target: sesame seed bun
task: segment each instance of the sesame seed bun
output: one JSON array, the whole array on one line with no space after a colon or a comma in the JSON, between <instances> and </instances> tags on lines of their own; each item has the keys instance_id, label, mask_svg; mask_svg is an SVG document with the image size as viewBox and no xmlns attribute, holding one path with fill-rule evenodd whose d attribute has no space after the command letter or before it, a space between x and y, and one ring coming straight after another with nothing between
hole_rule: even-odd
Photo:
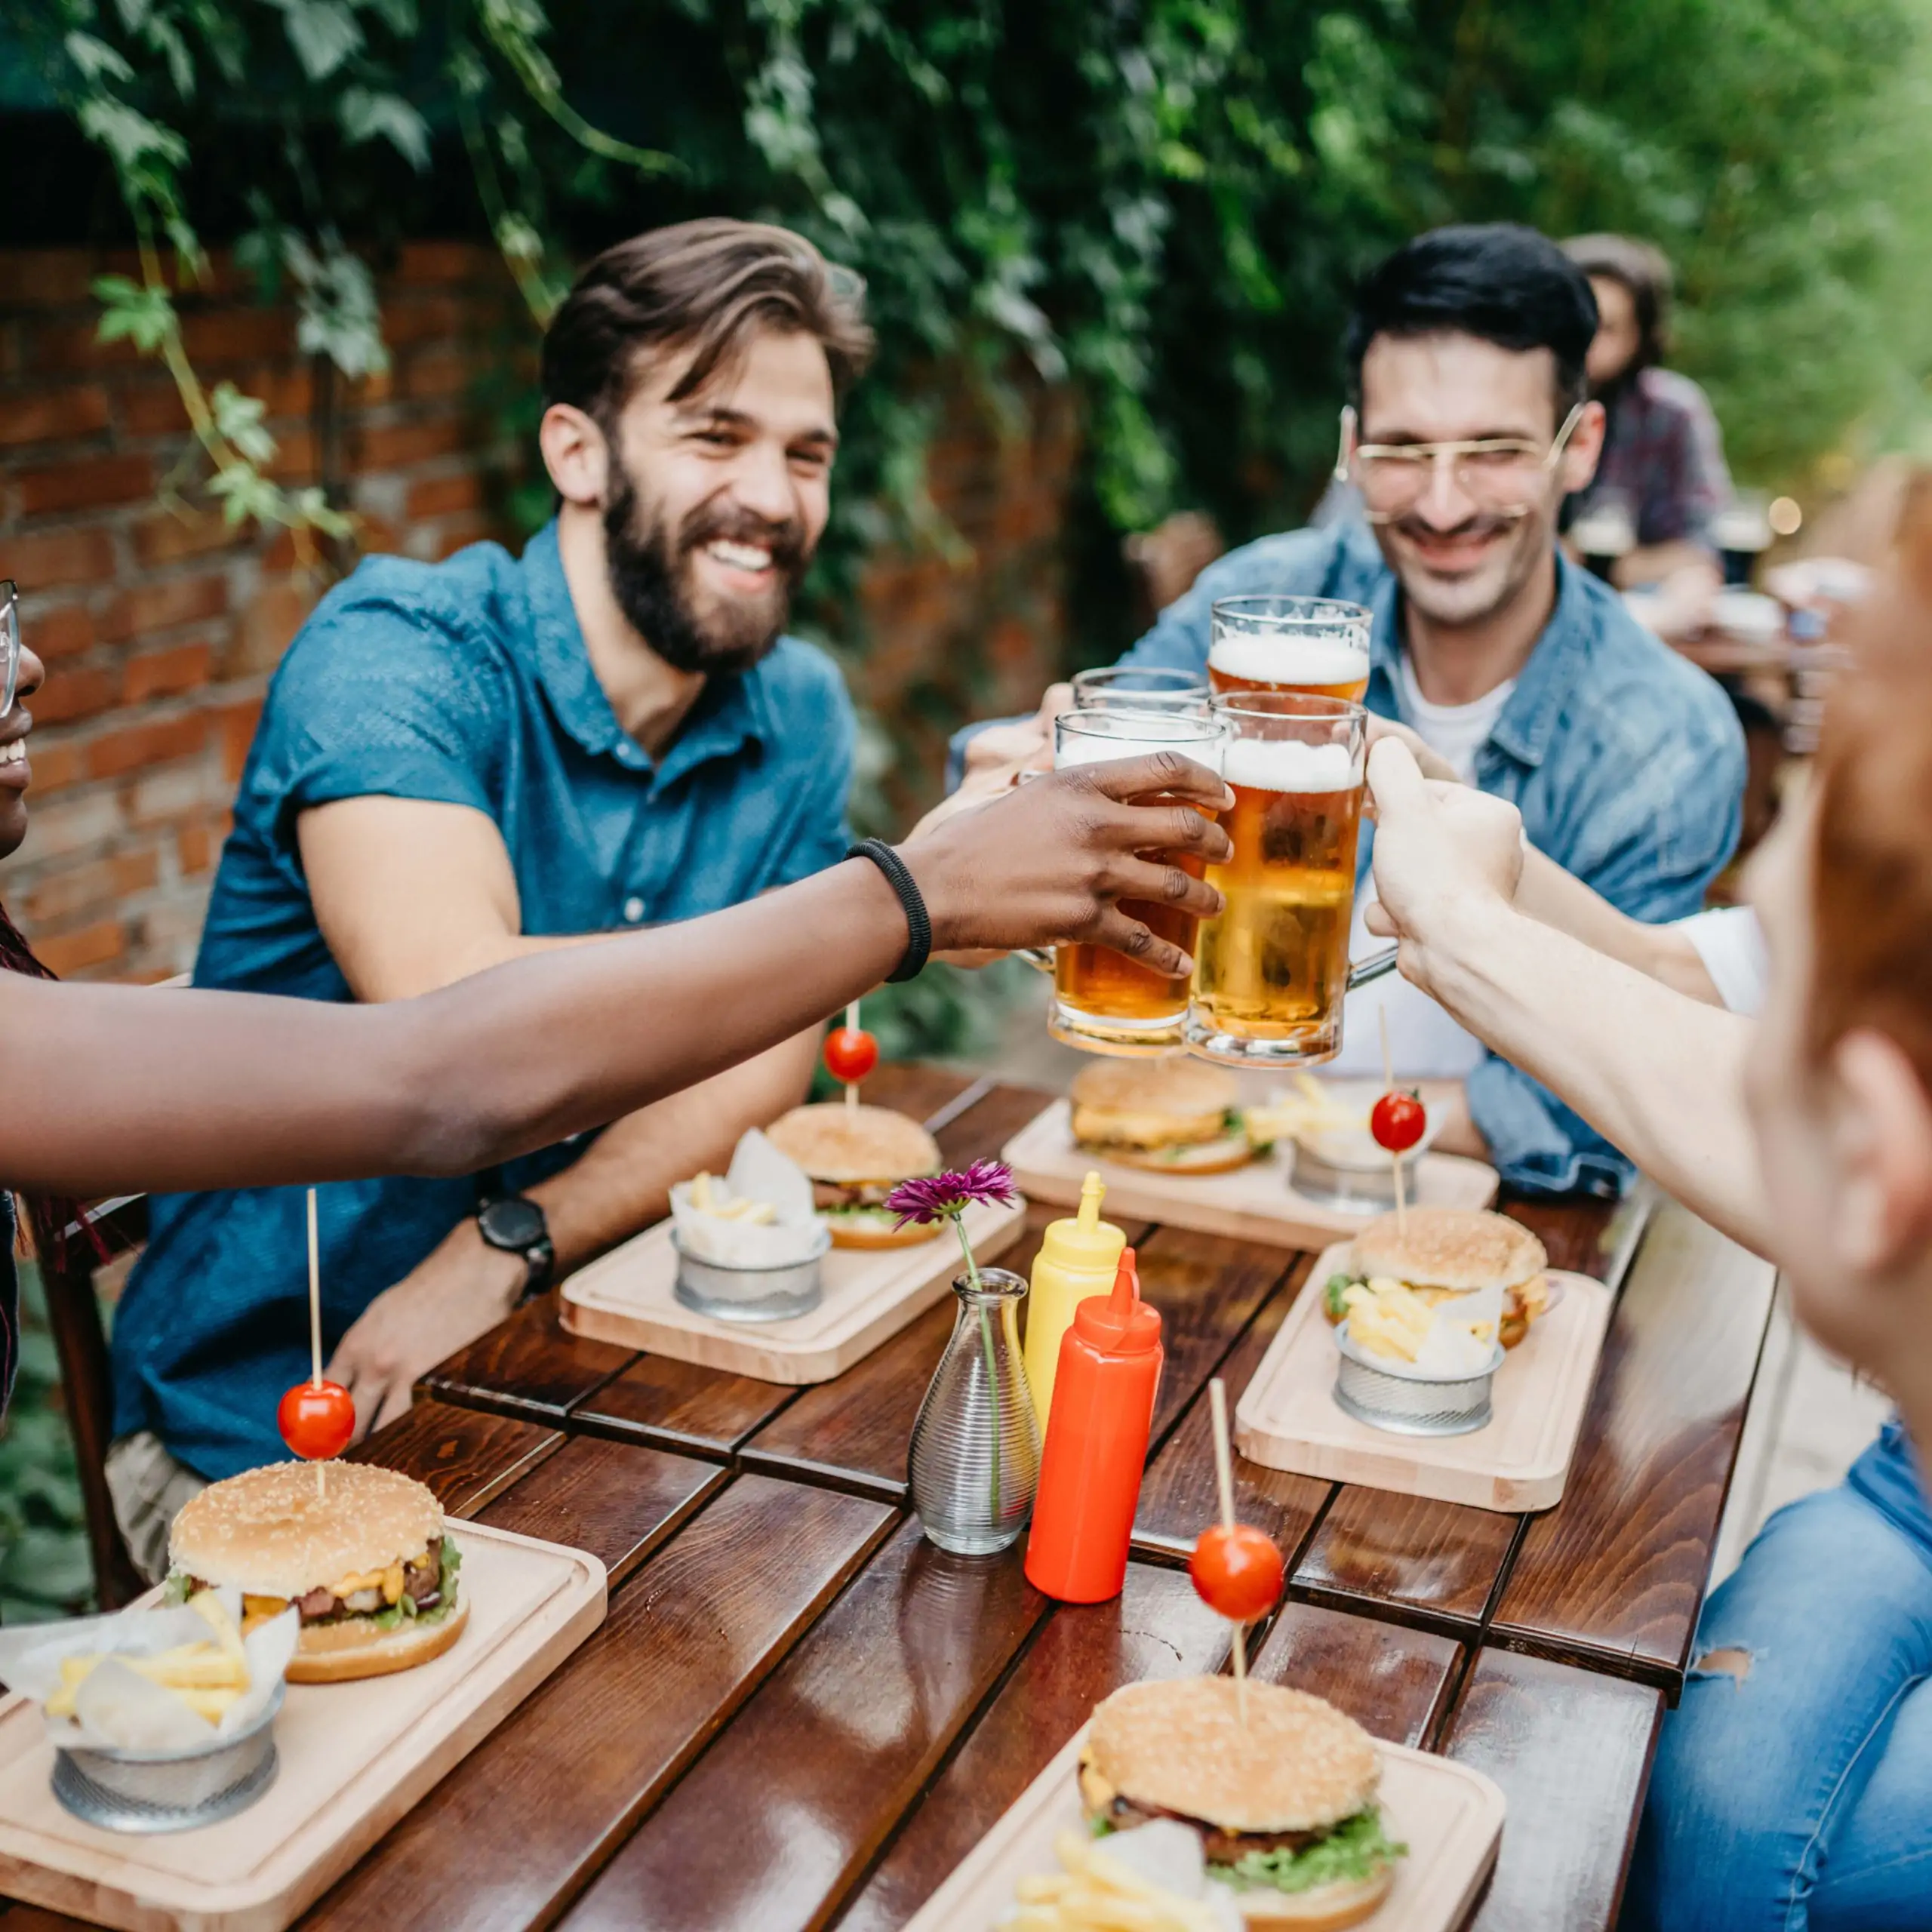
<instances>
[{"instance_id":1,"label":"sesame seed bun","mask_svg":"<svg viewBox=\"0 0 1932 1932\"><path fill-rule=\"evenodd\" d=\"M1380 1760L1371 1739L1361 1727L1320 1698L1284 1687L1250 1681L1246 1724L1239 1718L1236 1685L1228 1678L1206 1677L1137 1683L1115 1693L1097 1707L1089 1736L1090 1765L1109 1786L1133 1804L1201 1820L1226 1832L1269 1833L1324 1829L1361 1810L1373 1798L1380 1780Z\"/></svg>"},{"instance_id":2,"label":"sesame seed bun","mask_svg":"<svg viewBox=\"0 0 1932 1932\"><path fill-rule=\"evenodd\" d=\"M427 1487L397 1472L372 1465L334 1461L325 1465L319 1495L316 1467L294 1462L269 1465L209 1485L186 1504L175 1520L170 1540L171 1567L209 1584L237 1586L251 1594L291 1598L331 1586L345 1576L382 1570L398 1560L418 1557L445 1527L442 1508Z\"/></svg>"},{"instance_id":3,"label":"sesame seed bun","mask_svg":"<svg viewBox=\"0 0 1932 1932\"><path fill-rule=\"evenodd\" d=\"M405 1620L392 1630L382 1630L368 1617L350 1617L336 1623L304 1624L301 1631L297 1652L285 1673L290 1682L312 1684L349 1681L401 1672L427 1662L452 1647L466 1626L469 1606L460 1600L448 1614L432 1623Z\"/></svg>"},{"instance_id":4,"label":"sesame seed bun","mask_svg":"<svg viewBox=\"0 0 1932 1932\"><path fill-rule=\"evenodd\" d=\"M1411 1208L1406 1216L1406 1233L1395 1214L1381 1215L1356 1235L1354 1247L1355 1267L1367 1277L1389 1276L1413 1286L1463 1292L1494 1286L1508 1289L1523 1286L1542 1274L1548 1262L1541 1241L1521 1224L1493 1212L1436 1208Z\"/></svg>"},{"instance_id":5,"label":"sesame seed bun","mask_svg":"<svg viewBox=\"0 0 1932 1932\"><path fill-rule=\"evenodd\" d=\"M1076 1104L1106 1110L1162 1113L1184 1117L1218 1117L1238 1103L1239 1086L1228 1071L1181 1053L1150 1059L1097 1057L1076 1075L1069 1091Z\"/></svg>"},{"instance_id":6,"label":"sesame seed bun","mask_svg":"<svg viewBox=\"0 0 1932 1932\"><path fill-rule=\"evenodd\" d=\"M1244 1932L1338 1932L1361 1922L1376 1911L1393 1884L1394 1867L1386 1864L1370 1877L1358 1880L1338 1880L1296 1894L1257 1890L1238 1894L1236 1901L1243 1918Z\"/></svg>"},{"instance_id":7,"label":"sesame seed bun","mask_svg":"<svg viewBox=\"0 0 1932 1932\"><path fill-rule=\"evenodd\" d=\"M943 1160L937 1143L919 1123L893 1109L834 1102L804 1106L791 1110L765 1131L771 1143L817 1182L841 1184L890 1183L939 1171Z\"/></svg>"}]
</instances>

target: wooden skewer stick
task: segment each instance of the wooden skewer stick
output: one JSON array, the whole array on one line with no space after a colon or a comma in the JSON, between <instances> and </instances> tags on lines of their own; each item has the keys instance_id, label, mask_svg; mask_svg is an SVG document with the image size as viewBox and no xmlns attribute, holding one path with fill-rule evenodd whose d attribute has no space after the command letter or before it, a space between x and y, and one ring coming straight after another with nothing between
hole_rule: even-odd
<instances>
[{"instance_id":1,"label":"wooden skewer stick","mask_svg":"<svg viewBox=\"0 0 1932 1932\"><path fill-rule=\"evenodd\" d=\"M848 1004L846 1011L844 1023L847 1029L855 1032L859 1029L860 1001L855 1000ZM844 1097L847 1106L855 1109L860 1103L858 1083L848 1081L844 1084Z\"/></svg>"},{"instance_id":2,"label":"wooden skewer stick","mask_svg":"<svg viewBox=\"0 0 1932 1932\"><path fill-rule=\"evenodd\" d=\"M1232 1485L1232 1463L1224 1382L1217 1377L1211 1380L1209 1389L1220 1504L1223 1527L1231 1532L1235 1527ZM1233 1624L1232 1654L1239 1721L1245 1727L1247 1713L1244 1625L1237 1619Z\"/></svg>"},{"instance_id":3,"label":"wooden skewer stick","mask_svg":"<svg viewBox=\"0 0 1932 1932\"><path fill-rule=\"evenodd\" d=\"M1401 1153L1392 1149L1391 1154L1399 1238L1406 1238L1406 1213L1405 1188ZM1378 1009L1385 1075L1385 1091L1394 1091L1395 1085L1386 1005Z\"/></svg>"},{"instance_id":4,"label":"wooden skewer stick","mask_svg":"<svg viewBox=\"0 0 1932 1932\"><path fill-rule=\"evenodd\" d=\"M319 1256L317 1192L314 1187L307 1189L306 1202L312 1358L312 1386L319 1388L323 1380L319 1299ZM326 1499L325 1464L319 1460L315 1465L318 1500Z\"/></svg>"}]
</instances>

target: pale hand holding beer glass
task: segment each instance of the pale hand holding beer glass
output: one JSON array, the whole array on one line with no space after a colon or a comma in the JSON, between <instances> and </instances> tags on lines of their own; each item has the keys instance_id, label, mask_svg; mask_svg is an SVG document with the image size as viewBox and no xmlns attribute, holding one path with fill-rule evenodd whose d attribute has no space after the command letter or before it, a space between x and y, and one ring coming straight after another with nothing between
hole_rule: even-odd
<instances>
[{"instance_id":1,"label":"pale hand holding beer glass","mask_svg":"<svg viewBox=\"0 0 1932 1932\"><path fill-rule=\"evenodd\" d=\"M1059 946L1052 964L1056 989L1048 1024L1052 1035L1076 1048L1115 1055L1152 1055L1171 1051L1181 1044L1188 1006L1189 979L1159 973L1103 946L1084 943ZM1192 711L1131 709L1111 706L1064 712L1056 720L1055 769L1121 760L1169 749L1218 772L1225 728L1218 719L1197 703ZM1198 919L1173 906L1123 900L1120 909L1191 955L1195 952ZM1198 878L1203 863L1192 855L1174 854L1173 861ZM1029 955L1032 963L1044 964L1044 958Z\"/></svg>"},{"instance_id":2,"label":"pale hand holding beer glass","mask_svg":"<svg viewBox=\"0 0 1932 1932\"><path fill-rule=\"evenodd\" d=\"M1217 697L1213 708L1228 730L1220 768L1235 802L1223 821L1234 849L1226 863L1207 868L1207 877L1224 895L1223 910L1199 925L1193 992L1183 1034L1190 1051L1235 1066L1311 1063L1330 1060L1340 1048L1365 758L1366 715L1361 705L1301 694L1260 691Z\"/></svg>"},{"instance_id":3,"label":"pale hand holding beer glass","mask_svg":"<svg viewBox=\"0 0 1932 1932\"><path fill-rule=\"evenodd\" d=\"M1359 703L1364 698L1370 673L1371 612L1359 605L1329 598L1254 594L1217 600L1211 607L1208 680L1214 694L1271 690L1294 691Z\"/></svg>"}]
</instances>

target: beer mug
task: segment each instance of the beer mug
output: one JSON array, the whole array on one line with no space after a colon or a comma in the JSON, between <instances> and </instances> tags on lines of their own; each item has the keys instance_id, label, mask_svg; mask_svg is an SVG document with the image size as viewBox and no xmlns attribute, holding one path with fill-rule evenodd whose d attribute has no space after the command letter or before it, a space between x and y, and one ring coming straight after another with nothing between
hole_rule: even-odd
<instances>
[{"instance_id":1,"label":"beer mug","mask_svg":"<svg viewBox=\"0 0 1932 1932\"><path fill-rule=\"evenodd\" d=\"M1225 898L1223 911L1200 924L1193 990L1183 1034L1189 1051L1235 1066L1309 1064L1331 1059L1340 1049L1365 756L1365 711L1357 703L1295 693L1253 691L1216 697L1212 709L1226 728L1220 769L1235 801L1222 822L1234 848L1229 861L1206 870Z\"/></svg>"},{"instance_id":2,"label":"beer mug","mask_svg":"<svg viewBox=\"0 0 1932 1932\"><path fill-rule=\"evenodd\" d=\"M1371 614L1365 607L1331 598L1252 594L1217 600L1211 605L1208 679L1214 693L1285 690L1360 703L1365 696L1370 672Z\"/></svg>"},{"instance_id":3,"label":"beer mug","mask_svg":"<svg viewBox=\"0 0 1932 1932\"><path fill-rule=\"evenodd\" d=\"M1205 678L1200 673L1167 668L1115 665L1091 669L1076 673L1072 681L1073 706L1076 709L1124 708L1164 710L1204 708L1210 694Z\"/></svg>"},{"instance_id":4,"label":"beer mug","mask_svg":"<svg viewBox=\"0 0 1932 1932\"><path fill-rule=\"evenodd\" d=\"M1188 1006L1188 977L1161 974L1097 943L1080 943L1060 946L1051 959L1055 993L1049 1017L1049 1032L1068 1044L1097 1052L1128 1057L1168 1052L1180 1044ZM1055 721L1055 768L1120 761L1170 749L1218 772L1225 727L1198 700L1192 712L1106 707L1063 712ZM1198 921L1195 915L1170 906L1122 900L1120 909L1192 955ZM1203 863L1194 855L1176 855L1175 861L1198 877ZM1048 956L1027 952L1029 962L1044 966Z\"/></svg>"}]
</instances>

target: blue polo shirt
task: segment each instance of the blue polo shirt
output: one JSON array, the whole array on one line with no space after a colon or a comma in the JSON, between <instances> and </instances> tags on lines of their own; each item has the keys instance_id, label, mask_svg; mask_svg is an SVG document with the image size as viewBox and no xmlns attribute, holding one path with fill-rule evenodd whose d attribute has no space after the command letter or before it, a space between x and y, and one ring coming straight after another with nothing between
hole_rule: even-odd
<instances>
[{"instance_id":1,"label":"blue polo shirt","mask_svg":"<svg viewBox=\"0 0 1932 1932\"><path fill-rule=\"evenodd\" d=\"M437 566L388 557L368 560L317 608L276 672L242 777L194 972L195 984L345 1002L352 997L319 931L300 864L295 823L303 810L349 796L384 795L467 805L488 814L501 832L517 880L525 934L565 936L685 919L722 909L817 872L842 857L856 724L838 672L820 650L788 637L749 672L711 679L663 759L654 762L622 728L592 670L565 581L553 525L534 537L519 561L495 544L473 546ZM117 1433L153 1429L179 1459L212 1479L284 1456L274 1417L281 1392L309 1369L305 1190L293 1187L155 1197L149 1247L128 1282L113 1325ZM487 1183L526 1187L569 1164L582 1138L470 1179L386 1178L325 1186L318 1200L325 1351L381 1292L402 1278L475 1207Z\"/></svg>"},{"instance_id":2,"label":"blue polo shirt","mask_svg":"<svg viewBox=\"0 0 1932 1932\"><path fill-rule=\"evenodd\" d=\"M1722 689L1632 618L1619 595L1558 555L1556 605L1475 762L1477 785L1517 804L1531 842L1629 916L1650 923L1675 920L1700 909L1708 885L1734 851L1740 830L1746 758L1741 728ZM1367 527L1353 521L1261 539L1217 561L1121 660L1205 672L1214 600L1251 592L1335 597L1368 606L1373 614L1369 710L1407 723L1398 672L1402 651L1400 586ZM1466 1082L1469 1109L1505 1180L1533 1191L1617 1192L1633 1173L1630 1163L1546 1089L1496 1055L1488 1054ZM1364 824L1361 863L1367 865L1373 827Z\"/></svg>"}]
</instances>

